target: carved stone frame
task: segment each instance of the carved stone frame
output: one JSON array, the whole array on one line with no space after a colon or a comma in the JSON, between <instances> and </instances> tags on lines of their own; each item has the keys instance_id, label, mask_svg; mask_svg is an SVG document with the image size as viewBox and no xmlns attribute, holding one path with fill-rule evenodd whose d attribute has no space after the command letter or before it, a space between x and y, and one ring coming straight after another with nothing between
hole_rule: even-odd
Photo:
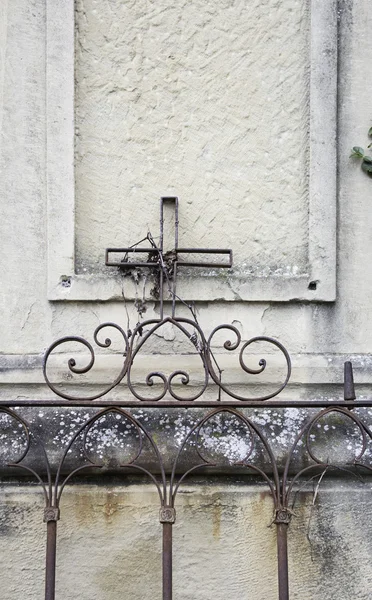
<instances>
[{"instance_id":1,"label":"carved stone frame","mask_svg":"<svg viewBox=\"0 0 372 600\"><path fill-rule=\"evenodd\" d=\"M337 0L310 0L311 14L310 73L310 135L309 208L308 234L309 272L294 276L272 275L267 277L251 276L235 281L231 277L229 286L218 278L208 277L208 286L201 284L200 277L179 285L178 292L186 300L200 300L285 301L301 300L334 301L336 296L336 211L337 189L336 181L337 165L336 139L337 117ZM110 276L76 274L75 269L74 119L74 0L47 0L46 26L47 32L46 104L47 124L47 179L48 223L48 300L103 301L121 298L122 289L117 278ZM132 291L126 285L126 295L131 298Z\"/></svg>"}]
</instances>

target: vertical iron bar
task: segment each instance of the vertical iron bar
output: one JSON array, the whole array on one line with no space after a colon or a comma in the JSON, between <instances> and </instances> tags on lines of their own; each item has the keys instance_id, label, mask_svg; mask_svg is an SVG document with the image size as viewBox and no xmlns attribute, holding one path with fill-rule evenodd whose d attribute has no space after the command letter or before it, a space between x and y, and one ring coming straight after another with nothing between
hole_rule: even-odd
<instances>
[{"instance_id":1,"label":"vertical iron bar","mask_svg":"<svg viewBox=\"0 0 372 600\"><path fill-rule=\"evenodd\" d=\"M288 548L287 539L288 523L284 523L276 522L277 528L277 544L278 566L278 578L279 600L289 600L289 591L288 568Z\"/></svg>"},{"instance_id":2,"label":"vertical iron bar","mask_svg":"<svg viewBox=\"0 0 372 600\"><path fill-rule=\"evenodd\" d=\"M160 245L159 243L161 253L163 253L164 247L164 199L162 196L160 203Z\"/></svg>"},{"instance_id":3,"label":"vertical iron bar","mask_svg":"<svg viewBox=\"0 0 372 600\"><path fill-rule=\"evenodd\" d=\"M162 196L160 203L160 249L161 257L163 256L164 246L164 199ZM164 316L163 297L163 284L164 286L163 270L159 264L159 274L160 280L159 285L160 307L160 319L162 320Z\"/></svg>"},{"instance_id":4,"label":"vertical iron bar","mask_svg":"<svg viewBox=\"0 0 372 600\"><path fill-rule=\"evenodd\" d=\"M178 197L176 197L174 198L175 208L175 231L174 250L176 250L177 252L178 246L178 236L179 218L179 214L178 201Z\"/></svg>"},{"instance_id":5,"label":"vertical iron bar","mask_svg":"<svg viewBox=\"0 0 372 600\"><path fill-rule=\"evenodd\" d=\"M172 600L172 523L167 523L163 522L163 546L162 557L163 579L163 600Z\"/></svg>"},{"instance_id":6,"label":"vertical iron bar","mask_svg":"<svg viewBox=\"0 0 372 600\"><path fill-rule=\"evenodd\" d=\"M164 310L163 297L164 279L163 270L164 269L160 268L159 275L160 280L159 283L159 288L160 308L160 320L163 320L164 316Z\"/></svg>"},{"instance_id":7,"label":"vertical iron bar","mask_svg":"<svg viewBox=\"0 0 372 600\"><path fill-rule=\"evenodd\" d=\"M175 203L175 212L174 217L175 223L175 227L174 236L175 234L174 243L174 249L176 254L173 268L172 287L173 294L172 295L172 317L175 317L176 305L176 296L177 274L177 265L178 257L177 253L178 247L178 235L179 231L178 230L179 226L178 205L178 197L175 197L174 201Z\"/></svg>"},{"instance_id":8,"label":"vertical iron bar","mask_svg":"<svg viewBox=\"0 0 372 600\"><path fill-rule=\"evenodd\" d=\"M45 600L55 600L55 585L56 563L56 550L57 528L57 520L49 520L47 523L47 535L46 558L45 587Z\"/></svg>"},{"instance_id":9,"label":"vertical iron bar","mask_svg":"<svg viewBox=\"0 0 372 600\"><path fill-rule=\"evenodd\" d=\"M176 259L173 266L172 286L173 290L172 299L172 318L176 317L175 316L176 310L176 294L177 268L177 259Z\"/></svg>"},{"instance_id":10,"label":"vertical iron bar","mask_svg":"<svg viewBox=\"0 0 372 600\"><path fill-rule=\"evenodd\" d=\"M163 600L172 600L172 526L176 518L176 512L174 507L166 503L166 489L165 491L164 504L162 504L159 514L159 520L163 527L162 565L163 593Z\"/></svg>"}]
</instances>

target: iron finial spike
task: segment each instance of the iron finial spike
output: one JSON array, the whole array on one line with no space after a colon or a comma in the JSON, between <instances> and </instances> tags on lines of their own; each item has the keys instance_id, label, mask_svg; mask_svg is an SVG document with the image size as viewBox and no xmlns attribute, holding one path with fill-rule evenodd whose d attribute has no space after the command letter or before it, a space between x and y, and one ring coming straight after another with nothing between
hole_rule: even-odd
<instances>
[{"instance_id":1,"label":"iron finial spike","mask_svg":"<svg viewBox=\"0 0 372 600\"><path fill-rule=\"evenodd\" d=\"M352 362L347 360L344 364L344 400L347 401L355 400L356 398L354 383L353 372Z\"/></svg>"}]
</instances>

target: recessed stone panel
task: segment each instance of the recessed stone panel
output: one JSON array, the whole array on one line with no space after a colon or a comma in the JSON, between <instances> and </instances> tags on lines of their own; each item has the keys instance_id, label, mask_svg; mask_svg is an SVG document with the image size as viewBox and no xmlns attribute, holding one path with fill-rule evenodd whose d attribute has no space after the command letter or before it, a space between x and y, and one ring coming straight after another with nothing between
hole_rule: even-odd
<instances>
[{"instance_id":1,"label":"recessed stone panel","mask_svg":"<svg viewBox=\"0 0 372 600\"><path fill-rule=\"evenodd\" d=\"M104 271L103 251L106 246L127 246L141 239L150 231L155 238L159 235L159 213L158 198L162 195L180 195L180 247L233 247L235 271L244 275L278 272L293 275L306 272L308 263L309 121L310 11L307 1L255 1L226 0L221 3L177 0L123 2L84 0L76 4L76 85L75 112L76 134L76 265L79 273Z\"/></svg>"}]
</instances>

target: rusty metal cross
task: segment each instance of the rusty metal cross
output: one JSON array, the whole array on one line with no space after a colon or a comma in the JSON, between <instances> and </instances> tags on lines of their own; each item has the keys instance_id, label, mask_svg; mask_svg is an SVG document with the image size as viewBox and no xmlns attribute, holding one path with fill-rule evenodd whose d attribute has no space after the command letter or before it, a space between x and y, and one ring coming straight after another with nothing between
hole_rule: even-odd
<instances>
[{"instance_id":1,"label":"rusty metal cross","mask_svg":"<svg viewBox=\"0 0 372 600\"><path fill-rule=\"evenodd\" d=\"M105 254L105 265L111 267L118 267L121 269L146 268L155 269L159 275L159 289L160 311L161 320L163 316L164 288L164 278L167 284L166 289L170 294L172 301L172 317L175 316L177 273L179 267L231 268L232 264L232 249L226 249L178 248L178 197L162 197L160 201L160 240L159 245L156 244L150 233L142 241L146 240L150 243L150 247L142 247L137 244L126 248L107 248ZM174 215L174 244L172 250L165 251L164 229L164 207L165 203L173 205ZM228 261L224 262L205 262L184 260L180 259L180 255L188 255L190 254L210 254L228 255ZM132 253L145 253L149 255L146 261L130 261L128 257ZM111 260L109 255L114 253L119 254L124 254L124 258L120 262Z\"/></svg>"}]
</instances>

